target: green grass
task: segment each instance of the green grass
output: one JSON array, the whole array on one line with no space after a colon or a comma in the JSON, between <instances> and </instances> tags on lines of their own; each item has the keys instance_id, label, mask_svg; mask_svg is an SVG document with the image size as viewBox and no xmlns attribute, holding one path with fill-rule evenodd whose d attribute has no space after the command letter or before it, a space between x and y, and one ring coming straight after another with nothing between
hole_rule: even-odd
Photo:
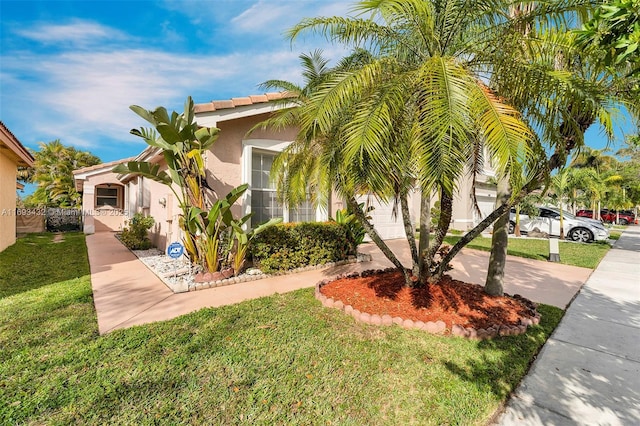
<instances>
[{"instance_id":1,"label":"green grass","mask_svg":"<svg viewBox=\"0 0 640 426\"><path fill-rule=\"evenodd\" d=\"M37 288L49 284L83 276L89 274L87 254L83 233L65 233L63 242L53 242L55 234L47 233L41 234L30 234L17 240L15 244L4 250L0 256L0 298Z\"/></svg>"},{"instance_id":2,"label":"green grass","mask_svg":"<svg viewBox=\"0 0 640 426\"><path fill-rule=\"evenodd\" d=\"M479 342L390 327L382 328L360 324L338 311L321 307L309 289L263 298L220 308L202 310L173 320L117 331L102 337L98 335L87 266L77 266L75 273L83 276L39 285L34 289L0 299L0 424L305 424L465 424L485 424L526 372L530 361L559 322L563 310L541 304L542 322L524 335ZM46 240L24 259L34 267L41 261L46 262L57 252ZM0 252L0 263L7 255Z\"/></svg>"},{"instance_id":3,"label":"green grass","mask_svg":"<svg viewBox=\"0 0 640 426\"><path fill-rule=\"evenodd\" d=\"M560 257L560 263L570 265L594 269L596 268L600 261L606 254L611 247L606 242L586 244L582 243L565 242L559 241ZM549 257L549 240L544 240L521 238L509 238L508 245L508 254L510 255L539 260L547 261ZM465 247L486 251L491 251L491 238L484 237L480 236L475 239ZM445 242L451 245L455 244L461 237L457 236L446 236Z\"/></svg>"},{"instance_id":4,"label":"green grass","mask_svg":"<svg viewBox=\"0 0 640 426\"><path fill-rule=\"evenodd\" d=\"M618 240L622 234L623 231L619 231L611 230L610 233L609 239L612 240Z\"/></svg>"}]
</instances>

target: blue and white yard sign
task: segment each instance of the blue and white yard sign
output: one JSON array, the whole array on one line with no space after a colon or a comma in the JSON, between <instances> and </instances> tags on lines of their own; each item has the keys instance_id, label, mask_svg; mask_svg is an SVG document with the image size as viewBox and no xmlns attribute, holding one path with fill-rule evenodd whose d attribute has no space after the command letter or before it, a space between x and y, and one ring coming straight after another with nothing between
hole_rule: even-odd
<instances>
[{"instance_id":1,"label":"blue and white yard sign","mask_svg":"<svg viewBox=\"0 0 640 426\"><path fill-rule=\"evenodd\" d=\"M176 259L182 256L184 252L184 248L182 244L178 242L173 242L168 246L167 251L167 255L172 258Z\"/></svg>"}]
</instances>

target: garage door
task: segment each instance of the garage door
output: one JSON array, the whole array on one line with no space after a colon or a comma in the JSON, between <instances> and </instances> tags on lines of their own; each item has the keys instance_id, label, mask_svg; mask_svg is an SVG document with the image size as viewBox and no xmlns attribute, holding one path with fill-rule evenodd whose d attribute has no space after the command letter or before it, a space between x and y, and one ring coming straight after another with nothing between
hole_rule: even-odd
<instances>
[{"instance_id":1,"label":"garage door","mask_svg":"<svg viewBox=\"0 0 640 426\"><path fill-rule=\"evenodd\" d=\"M392 213L393 209L393 203L386 204L380 203L372 197L362 196L358 198L358 202L367 205L373 206L374 210L368 213L372 219L371 221L381 238L385 240L401 238L406 238L403 225L401 212L399 210L397 218L394 218ZM369 237L367 236L365 241L370 241Z\"/></svg>"},{"instance_id":2,"label":"garage door","mask_svg":"<svg viewBox=\"0 0 640 426\"><path fill-rule=\"evenodd\" d=\"M481 213L480 217L477 212L474 212L474 226L476 225L495 210L495 197L477 196L477 203Z\"/></svg>"}]
</instances>

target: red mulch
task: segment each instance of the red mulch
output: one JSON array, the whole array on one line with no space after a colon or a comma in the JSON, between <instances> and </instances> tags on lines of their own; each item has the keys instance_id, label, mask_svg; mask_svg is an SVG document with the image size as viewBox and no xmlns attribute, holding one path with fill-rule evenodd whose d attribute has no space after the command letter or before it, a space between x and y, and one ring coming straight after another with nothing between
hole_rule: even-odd
<instances>
[{"instance_id":1,"label":"red mulch","mask_svg":"<svg viewBox=\"0 0 640 426\"><path fill-rule=\"evenodd\" d=\"M449 329L455 324L465 327L486 328L497 325L518 325L521 317L531 317L535 313L521 301L507 296L491 296L485 293L481 286L462 282L445 275L439 283L422 288L409 288L404 286L404 278L399 271L387 271L363 277L338 279L323 286L320 291L326 296L341 301L346 305L350 305L355 309L372 314L385 315L426 322L444 321Z\"/></svg>"}]
</instances>

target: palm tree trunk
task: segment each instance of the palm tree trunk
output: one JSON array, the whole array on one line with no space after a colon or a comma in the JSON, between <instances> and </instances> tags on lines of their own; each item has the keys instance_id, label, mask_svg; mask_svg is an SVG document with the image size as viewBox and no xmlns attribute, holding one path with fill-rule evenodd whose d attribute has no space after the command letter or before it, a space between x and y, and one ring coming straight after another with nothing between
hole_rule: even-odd
<instances>
[{"instance_id":1,"label":"palm tree trunk","mask_svg":"<svg viewBox=\"0 0 640 426\"><path fill-rule=\"evenodd\" d=\"M446 270L446 265L456 256L459 251L475 238L490 225L498 219L502 215L509 211L509 210L514 203L508 203L502 205L490 214L471 230L460 239L451 249L442 260L438 268L430 279L435 280L440 279ZM520 196L515 202L519 202L521 198Z\"/></svg>"},{"instance_id":2,"label":"palm tree trunk","mask_svg":"<svg viewBox=\"0 0 640 426\"><path fill-rule=\"evenodd\" d=\"M492 242L492 247L490 256L489 265L484 290L487 294L494 295L503 295L504 281L504 271L507 257L508 235L509 211L508 209L496 220L493 227ZM503 178L498 181L496 203L496 208L498 208L503 204L508 204L510 196L508 179Z\"/></svg>"},{"instance_id":3,"label":"palm tree trunk","mask_svg":"<svg viewBox=\"0 0 640 426\"><path fill-rule=\"evenodd\" d=\"M406 269L398 259L390 248L386 244L379 235L375 229L367 219L354 197L347 198L347 203L349 207L354 213L359 221L363 226L371 239L382 252L392 263L396 268L402 272L405 278L405 282L407 286L412 285L411 276Z\"/></svg>"},{"instance_id":4,"label":"palm tree trunk","mask_svg":"<svg viewBox=\"0 0 640 426\"><path fill-rule=\"evenodd\" d=\"M419 271L418 266L419 262L418 255L415 238L415 230L414 226L411 221L410 212L408 204L408 193L401 196L400 199L401 211L406 237L409 243L412 259L412 271L414 276L419 276Z\"/></svg>"},{"instance_id":5,"label":"palm tree trunk","mask_svg":"<svg viewBox=\"0 0 640 426\"><path fill-rule=\"evenodd\" d=\"M419 225L419 240L418 255L419 253L418 266L419 273L418 276L418 282L422 283L426 283L429 276L429 266L425 260L429 246L431 213L431 196L430 192L422 187L421 194L420 216Z\"/></svg>"},{"instance_id":6,"label":"palm tree trunk","mask_svg":"<svg viewBox=\"0 0 640 426\"><path fill-rule=\"evenodd\" d=\"M443 241L449 228L452 215L453 203L453 198L443 190L441 190L440 197L440 213L438 225L434 237L434 239L430 244L427 257L428 266L430 270L434 265L434 258L442 244ZM438 280L430 280L433 282Z\"/></svg>"}]
</instances>

